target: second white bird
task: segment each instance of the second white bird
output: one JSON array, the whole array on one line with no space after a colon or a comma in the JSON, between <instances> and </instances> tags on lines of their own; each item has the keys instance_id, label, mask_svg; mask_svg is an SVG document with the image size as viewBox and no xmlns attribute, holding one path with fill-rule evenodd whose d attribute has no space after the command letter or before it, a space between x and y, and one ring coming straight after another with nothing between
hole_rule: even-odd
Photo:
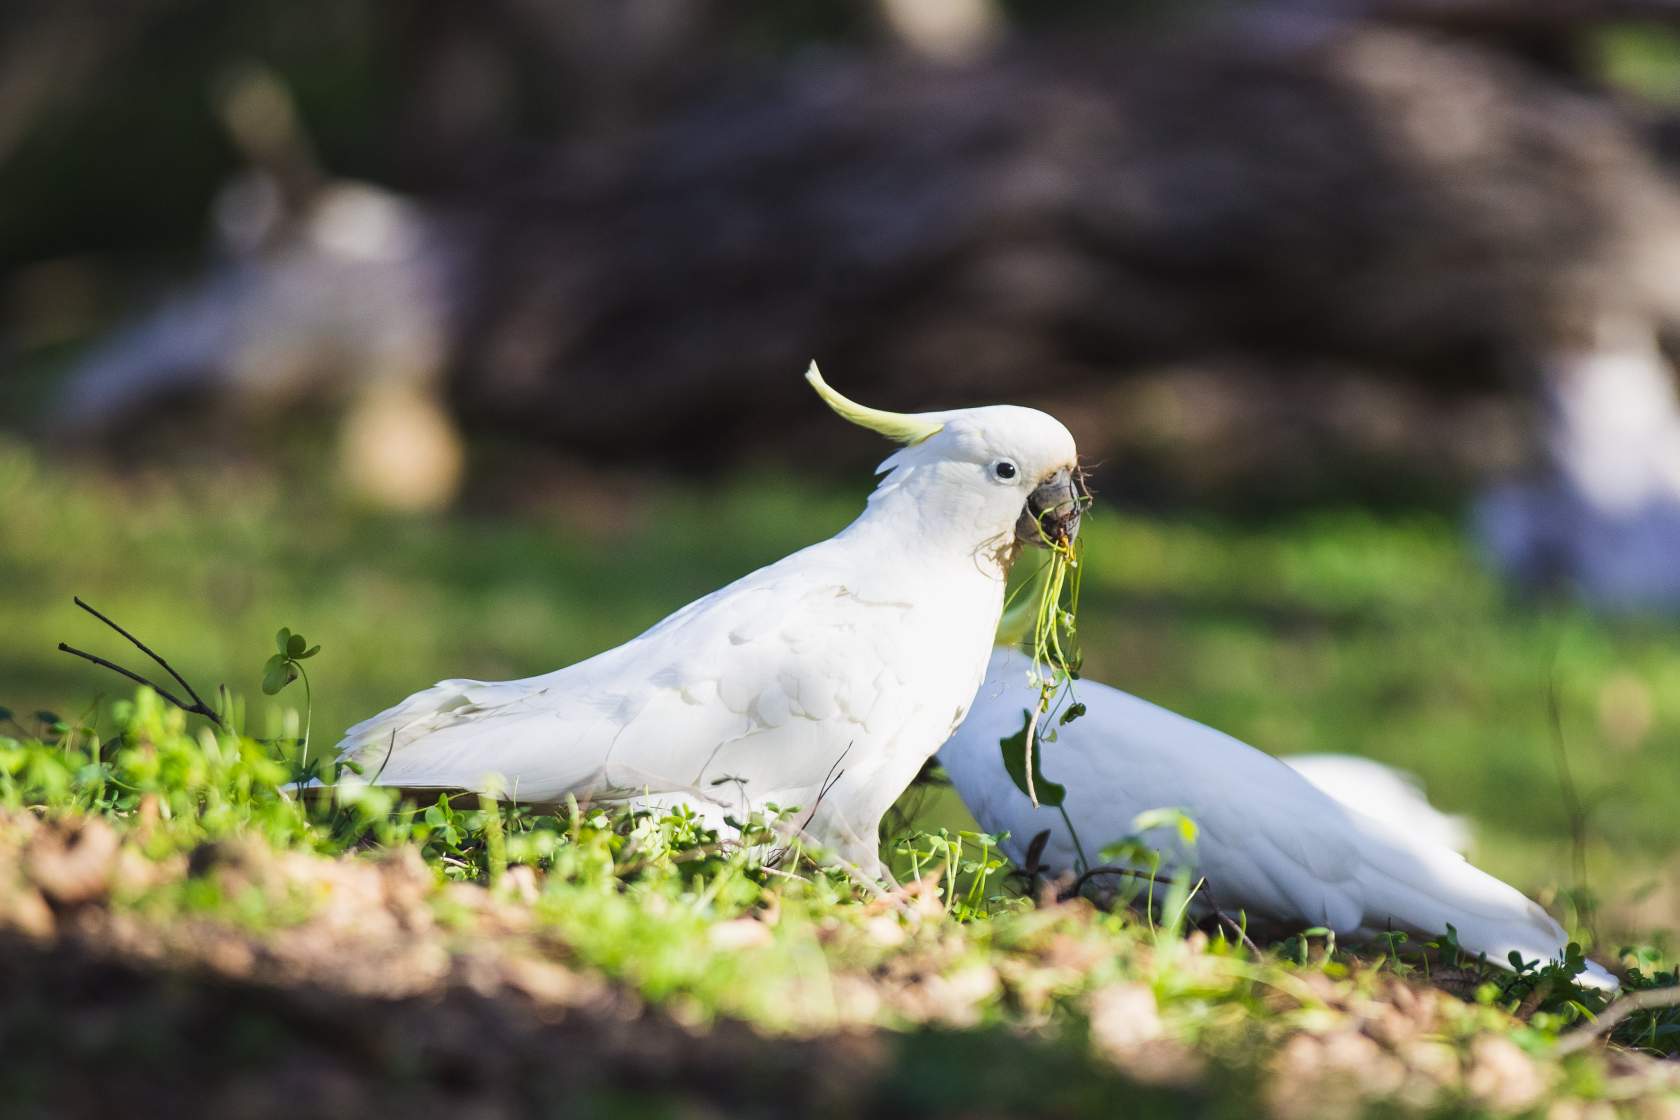
<instances>
[{"instance_id":1,"label":"second white bird","mask_svg":"<svg viewBox=\"0 0 1680 1120\"><path fill-rule=\"evenodd\" d=\"M1058 729L1056 741L1039 744L1044 777L1067 787L1062 807L1034 806L1005 771L999 741L1019 732L1038 694L1030 660L1017 651L999 649L966 721L939 753L939 760L982 829L1010 834L1004 849L1019 864L1037 833L1050 832L1040 860L1051 873L1091 866L1102 847L1126 835L1139 814L1157 808L1180 809L1198 825L1196 842L1187 846L1171 828L1153 828L1143 839L1164 856L1164 867L1190 866L1207 881L1195 905L1205 914L1213 903L1230 915L1242 911L1256 928L1284 935L1313 926L1327 927L1347 941L1370 940L1391 929L1435 936L1454 926L1461 946L1505 968L1511 951L1542 962L1562 956L1568 940L1564 930L1541 907L1432 838L1355 811L1329 796L1283 762L1205 725L1089 679L1078 682L1076 695L1088 714ZM1593 964L1580 981L1605 988L1616 984L1607 972Z\"/></svg>"}]
</instances>

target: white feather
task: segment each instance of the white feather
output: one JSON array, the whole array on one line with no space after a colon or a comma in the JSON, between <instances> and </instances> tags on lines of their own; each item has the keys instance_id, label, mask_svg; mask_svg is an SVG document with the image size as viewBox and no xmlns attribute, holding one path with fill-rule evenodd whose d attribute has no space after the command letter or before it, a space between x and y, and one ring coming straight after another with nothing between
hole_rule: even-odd
<instances>
[{"instance_id":1,"label":"white feather","mask_svg":"<svg viewBox=\"0 0 1680 1120\"><path fill-rule=\"evenodd\" d=\"M1255 926L1287 932L1322 924L1347 941L1368 940L1391 928L1433 937L1453 925L1462 946L1504 967L1512 950L1531 960L1560 958L1568 940L1562 928L1535 903L1433 840L1346 807L1280 761L1216 730L1097 682L1082 679L1075 688L1088 713L1057 730L1057 741L1040 743L1042 773L1067 788L1063 808L1035 807L1010 779L1002 763L999 741L1020 731L1037 692L1027 684L1028 659L1016 651L998 650L966 721L940 751L939 760L984 830L1010 833L1004 850L1019 863L1036 834L1050 832L1040 862L1051 872L1070 870L1127 833L1138 814L1157 807L1181 809L1200 827L1192 848L1168 828L1156 828L1144 837L1171 865L1192 865L1208 882L1207 898L1227 913L1244 911ZM1595 964L1582 981L1611 988L1615 980Z\"/></svg>"}]
</instances>

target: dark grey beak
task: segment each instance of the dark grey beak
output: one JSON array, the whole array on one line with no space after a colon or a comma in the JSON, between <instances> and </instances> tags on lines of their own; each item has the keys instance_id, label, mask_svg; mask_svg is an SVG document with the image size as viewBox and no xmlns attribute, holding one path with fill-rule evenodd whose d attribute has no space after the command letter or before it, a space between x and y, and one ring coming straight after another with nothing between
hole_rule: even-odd
<instances>
[{"instance_id":1,"label":"dark grey beak","mask_svg":"<svg viewBox=\"0 0 1680 1120\"><path fill-rule=\"evenodd\" d=\"M1020 541L1042 547L1070 543L1076 537L1082 512L1088 500L1076 471L1065 468L1044 479L1031 493L1017 523L1016 536Z\"/></svg>"}]
</instances>

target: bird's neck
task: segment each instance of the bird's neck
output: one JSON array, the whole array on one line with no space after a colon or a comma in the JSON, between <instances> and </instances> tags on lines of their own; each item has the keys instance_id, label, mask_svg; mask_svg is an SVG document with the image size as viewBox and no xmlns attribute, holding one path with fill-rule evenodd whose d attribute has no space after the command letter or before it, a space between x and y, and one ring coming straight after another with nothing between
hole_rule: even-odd
<instances>
[{"instance_id":1,"label":"bird's neck","mask_svg":"<svg viewBox=\"0 0 1680 1120\"><path fill-rule=\"evenodd\" d=\"M854 543L919 567L936 579L977 577L1001 587L1020 548L1014 536L1014 514L1000 511L993 496L949 476L955 472L951 464L936 462L924 464L903 463L882 479L864 511L841 535Z\"/></svg>"}]
</instances>

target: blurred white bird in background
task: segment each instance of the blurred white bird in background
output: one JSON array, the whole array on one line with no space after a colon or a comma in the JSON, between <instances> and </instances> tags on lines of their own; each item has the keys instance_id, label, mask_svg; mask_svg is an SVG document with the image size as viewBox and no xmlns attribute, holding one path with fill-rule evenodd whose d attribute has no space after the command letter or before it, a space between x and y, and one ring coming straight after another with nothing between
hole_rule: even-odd
<instances>
[{"instance_id":1,"label":"blurred white bird in background","mask_svg":"<svg viewBox=\"0 0 1680 1120\"><path fill-rule=\"evenodd\" d=\"M522 801L549 803L565 798L693 808L715 827L771 806L800 809L791 825L866 875L879 876L879 820L964 716L983 676L1002 608L1006 576L1024 540L1072 539L1081 509L1074 440L1057 420L1031 408L996 406L907 415L863 408L827 387L813 365L806 378L838 415L907 445L880 465L884 474L861 515L838 535L771 564L678 611L626 644L553 673L512 682L445 681L350 729L338 750L380 784L405 788L487 790Z\"/></svg>"},{"instance_id":2,"label":"blurred white bird in background","mask_svg":"<svg viewBox=\"0 0 1680 1120\"><path fill-rule=\"evenodd\" d=\"M1149 829L1142 839L1163 856L1163 870L1188 865L1206 879L1206 887L1193 902L1193 914L1245 912L1253 929L1285 935L1315 926L1328 927L1346 942L1369 941L1392 929L1432 937L1454 926L1461 947L1505 968L1513 950L1529 961L1562 957L1569 939L1559 924L1517 890L1474 867L1437 839L1438 821L1414 831L1405 821L1387 822L1343 805L1282 761L1204 725L1092 680L1080 680L1074 690L1087 711L1037 748L1043 778L1066 788L1061 806L1033 805L1006 770L999 742L1020 733L1039 693L1030 659L1016 650L998 649L967 719L938 755L954 786L984 831L1010 833L1003 850L1020 865L1036 835L1049 831L1038 863L1052 875L1096 865L1102 848L1132 832L1132 822L1149 809L1180 809L1199 826L1190 845L1171 825ZM1611 989L1615 979L1596 964L1579 981Z\"/></svg>"}]
</instances>

